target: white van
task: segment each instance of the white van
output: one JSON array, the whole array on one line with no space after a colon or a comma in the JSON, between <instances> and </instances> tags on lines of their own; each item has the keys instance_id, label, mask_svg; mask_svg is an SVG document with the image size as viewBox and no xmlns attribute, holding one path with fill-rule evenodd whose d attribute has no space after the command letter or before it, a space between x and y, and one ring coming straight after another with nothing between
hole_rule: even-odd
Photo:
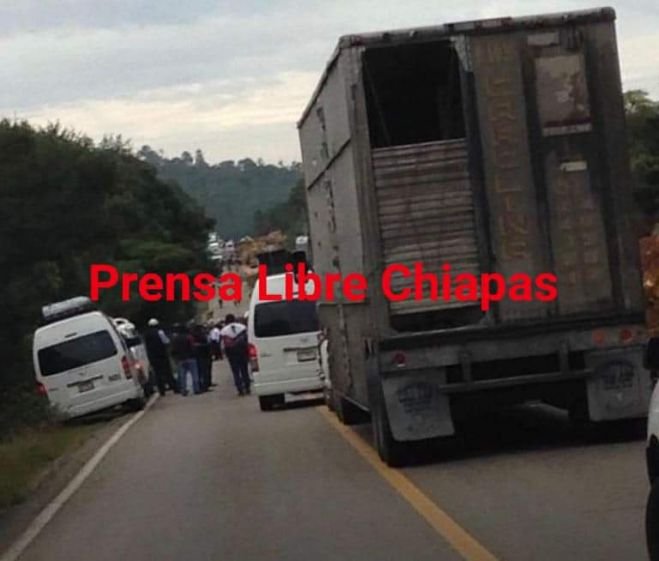
<instances>
[{"instance_id":1,"label":"white van","mask_svg":"<svg viewBox=\"0 0 659 561\"><path fill-rule=\"evenodd\" d=\"M318 348L319 326L315 302L297 300L259 301L259 281L258 279L250 301L248 328L248 333L254 392L259 398L261 410L268 410L285 402L285 393L303 393L323 390L323 383L318 374ZM284 294L284 274L270 276L266 278L268 294Z\"/></svg>"},{"instance_id":2,"label":"white van","mask_svg":"<svg viewBox=\"0 0 659 561\"><path fill-rule=\"evenodd\" d=\"M33 360L39 391L47 395L51 404L62 414L68 417L76 417L125 403L136 410L145 406L144 392L134 365L134 359L111 319L94 307L87 297L79 297L44 307L43 313L46 324L36 330L33 341Z\"/></svg>"}]
</instances>

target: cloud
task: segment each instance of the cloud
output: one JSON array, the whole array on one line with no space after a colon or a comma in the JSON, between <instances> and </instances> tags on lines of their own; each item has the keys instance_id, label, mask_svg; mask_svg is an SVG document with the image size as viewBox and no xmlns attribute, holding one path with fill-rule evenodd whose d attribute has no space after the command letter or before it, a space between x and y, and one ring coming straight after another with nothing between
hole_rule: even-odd
<instances>
[{"instance_id":1,"label":"cloud","mask_svg":"<svg viewBox=\"0 0 659 561\"><path fill-rule=\"evenodd\" d=\"M0 4L0 82L8 86L0 89L0 114L30 117L39 122L59 120L95 137L111 131L172 152L200 147L215 158L238 157L237 147L254 157L281 153L285 160L299 157L294 125L340 35L356 32L430 25L469 19L550 12L573 9L573 0L464 0L458 5L432 0L396 0L329 2L318 0L246 0L242 2L191 0L185 3L172 0L25 0ZM618 7L619 42L625 88L644 88L659 97L659 70L651 54L659 51L659 9L653 0L620 0ZM599 0L586 0L579 8L600 6ZM249 139L256 139L252 150Z\"/></svg>"},{"instance_id":2,"label":"cloud","mask_svg":"<svg viewBox=\"0 0 659 561\"><path fill-rule=\"evenodd\" d=\"M247 80L242 83L242 88L232 92L224 82L200 84L144 92L133 98L121 98L48 106L36 110L16 113L16 117L40 125L58 121L65 127L80 130L97 138L111 134L120 134L125 138L129 138L136 147L147 144L159 149L164 143L173 154L199 147L205 148L208 160L215 161L228 158L237 159L249 154L280 160L297 159L297 138L295 124L315 85L316 77L315 73L284 73L264 85ZM273 138L273 131L286 131L286 138Z\"/></svg>"}]
</instances>

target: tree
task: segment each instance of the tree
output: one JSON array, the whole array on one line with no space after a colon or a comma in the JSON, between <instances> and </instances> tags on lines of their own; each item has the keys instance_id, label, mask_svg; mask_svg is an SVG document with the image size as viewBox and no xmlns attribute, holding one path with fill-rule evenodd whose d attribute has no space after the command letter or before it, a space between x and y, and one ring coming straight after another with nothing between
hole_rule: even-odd
<instances>
[{"instance_id":1,"label":"tree","mask_svg":"<svg viewBox=\"0 0 659 561\"><path fill-rule=\"evenodd\" d=\"M3 312L0 316L0 353L3 358L3 368L0 372L0 402L5 387L33 379L29 337L37 324L42 306L47 303L89 293L89 266L94 263L110 263L124 271L139 272L191 272L211 269L205 257L205 244L211 223L196 204L178 186L158 179L156 169L145 160L160 161L158 154L145 146L135 157L122 137L107 137L96 147L88 138L55 125L37 131L26 123L0 121L0 206L3 210L3 219L0 223L0 299L3 303ZM116 291L105 294L100 304L108 313L126 315L141 325L155 310L162 319L188 318L193 311L188 303L149 304L141 301L124 302Z\"/></svg>"},{"instance_id":2,"label":"tree","mask_svg":"<svg viewBox=\"0 0 659 561\"><path fill-rule=\"evenodd\" d=\"M195 166L200 167L208 167L208 165L204 157L203 153L201 149L197 149L195 152L194 163Z\"/></svg>"},{"instance_id":3,"label":"tree","mask_svg":"<svg viewBox=\"0 0 659 561\"><path fill-rule=\"evenodd\" d=\"M291 190L300 177L299 167L267 165L261 161L261 165L247 157L237 162L226 160L214 165L207 164L197 165L196 157L194 165L186 165L183 152L180 158L162 158L157 160L156 167L161 178L167 181L174 181L203 207L208 215L217 222L219 235L226 239L238 239L255 231L254 213L259 209L266 211L287 200ZM153 158L151 154L143 150L139 152Z\"/></svg>"},{"instance_id":4,"label":"tree","mask_svg":"<svg viewBox=\"0 0 659 561\"><path fill-rule=\"evenodd\" d=\"M627 120L627 130L631 165L636 189L636 197L644 212L650 215L656 214L659 209L659 103L650 99L646 92L639 90L634 90L625 93L625 105Z\"/></svg>"}]
</instances>

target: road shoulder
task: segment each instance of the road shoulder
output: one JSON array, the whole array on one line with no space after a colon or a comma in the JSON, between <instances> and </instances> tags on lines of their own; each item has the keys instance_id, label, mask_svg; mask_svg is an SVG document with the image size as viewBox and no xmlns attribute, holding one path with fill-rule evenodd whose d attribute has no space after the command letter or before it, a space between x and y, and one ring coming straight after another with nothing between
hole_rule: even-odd
<instances>
[{"instance_id":1,"label":"road shoulder","mask_svg":"<svg viewBox=\"0 0 659 561\"><path fill-rule=\"evenodd\" d=\"M72 450L50 463L36 478L31 486L32 490L28 498L19 504L0 511L0 555L4 553L32 522L35 518L67 485L82 468L117 430L123 424L129 421L132 416L122 415L101 424L79 445Z\"/></svg>"}]
</instances>

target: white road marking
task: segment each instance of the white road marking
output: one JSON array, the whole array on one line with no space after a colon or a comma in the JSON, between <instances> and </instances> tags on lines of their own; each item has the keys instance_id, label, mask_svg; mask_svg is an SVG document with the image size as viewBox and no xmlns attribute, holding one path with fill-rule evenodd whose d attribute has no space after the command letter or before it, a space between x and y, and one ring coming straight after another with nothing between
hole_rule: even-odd
<instances>
[{"instance_id":1,"label":"white road marking","mask_svg":"<svg viewBox=\"0 0 659 561\"><path fill-rule=\"evenodd\" d=\"M41 532L54 516L75 493L93 472L111 449L122 437L148 410L156 401L160 395L155 394L148 402L144 409L136 413L113 434L56 497L47 505L41 511L22 534L0 558L0 561L16 561Z\"/></svg>"}]
</instances>

